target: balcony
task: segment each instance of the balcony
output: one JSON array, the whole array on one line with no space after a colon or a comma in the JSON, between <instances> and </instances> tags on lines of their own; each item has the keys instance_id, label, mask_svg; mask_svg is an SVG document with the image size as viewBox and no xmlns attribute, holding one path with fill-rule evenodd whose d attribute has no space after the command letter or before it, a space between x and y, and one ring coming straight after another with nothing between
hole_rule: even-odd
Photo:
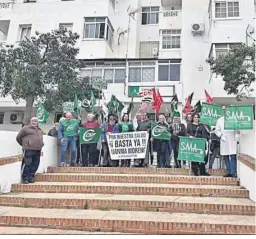
<instances>
[{"instance_id":1,"label":"balcony","mask_svg":"<svg viewBox=\"0 0 256 239\"><path fill-rule=\"evenodd\" d=\"M164 11L160 12L159 19L159 29L182 29L182 11L180 10L172 10L168 11Z\"/></svg>"}]
</instances>

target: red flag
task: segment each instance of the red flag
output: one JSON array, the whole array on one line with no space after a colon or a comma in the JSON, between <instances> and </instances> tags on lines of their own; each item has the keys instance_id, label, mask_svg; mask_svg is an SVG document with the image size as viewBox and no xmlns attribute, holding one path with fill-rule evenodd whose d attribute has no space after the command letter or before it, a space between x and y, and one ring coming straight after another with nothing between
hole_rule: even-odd
<instances>
[{"instance_id":1,"label":"red flag","mask_svg":"<svg viewBox=\"0 0 256 239\"><path fill-rule=\"evenodd\" d=\"M211 103L215 103L214 102L213 98L209 95L207 91L205 90L206 103L213 104Z\"/></svg>"},{"instance_id":2,"label":"red flag","mask_svg":"<svg viewBox=\"0 0 256 239\"><path fill-rule=\"evenodd\" d=\"M153 92L153 99L154 101L152 105L152 109L157 111L156 112L158 115L160 110L162 103L163 105L163 99L158 89L157 94L155 90Z\"/></svg>"},{"instance_id":3,"label":"red flag","mask_svg":"<svg viewBox=\"0 0 256 239\"><path fill-rule=\"evenodd\" d=\"M191 113L192 109L191 102L191 96L192 95L193 98L193 93L189 96L186 98L186 102L184 107L182 111L183 114L186 115L190 113Z\"/></svg>"}]
</instances>

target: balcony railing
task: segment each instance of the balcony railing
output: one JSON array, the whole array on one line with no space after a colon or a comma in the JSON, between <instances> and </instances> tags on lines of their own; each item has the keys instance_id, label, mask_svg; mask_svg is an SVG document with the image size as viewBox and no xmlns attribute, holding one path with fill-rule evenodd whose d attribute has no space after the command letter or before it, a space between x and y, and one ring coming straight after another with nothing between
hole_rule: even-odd
<instances>
[{"instance_id":1,"label":"balcony railing","mask_svg":"<svg viewBox=\"0 0 256 239\"><path fill-rule=\"evenodd\" d=\"M182 17L182 11L180 10L171 10L167 11L164 11L160 12L159 19L159 28L162 29L181 29Z\"/></svg>"},{"instance_id":2,"label":"balcony railing","mask_svg":"<svg viewBox=\"0 0 256 239\"><path fill-rule=\"evenodd\" d=\"M165 11L167 12L163 12L163 17L177 17L180 11Z\"/></svg>"},{"instance_id":3,"label":"balcony railing","mask_svg":"<svg viewBox=\"0 0 256 239\"><path fill-rule=\"evenodd\" d=\"M6 1L0 0L0 10L3 10L12 8L12 6L14 2L14 0L12 1L10 0Z\"/></svg>"}]
</instances>

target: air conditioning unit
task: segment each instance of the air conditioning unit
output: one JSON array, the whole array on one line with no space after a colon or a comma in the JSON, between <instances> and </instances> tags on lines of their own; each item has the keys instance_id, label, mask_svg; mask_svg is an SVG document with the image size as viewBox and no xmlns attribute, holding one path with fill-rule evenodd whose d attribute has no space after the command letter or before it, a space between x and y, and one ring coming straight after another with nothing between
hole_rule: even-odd
<instances>
[{"instance_id":1,"label":"air conditioning unit","mask_svg":"<svg viewBox=\"0 0 256 239\"><path fill-rule=\"evenodd\" d=\"M12 112L10 115L10 122L13 124L22 124L24 117L24 113L22 112Z\"/></svg>"},{"instance_id":2,"label":"air conditioning unit","mask_svg":"<svg viewBox=\"0 0 256 239\"><path fill-rule=\"evenodd\" d=\"M200 23L194 23L196 24L192 24L192 28L191 30L193 35L198 35L196 34L201 35L204 33L205 29L205 25L203 23L199 24Z\"/></svg>"},{"instance_id":3,"label":"air conditioning unit","mask_svg":"<svg viewBox=\"0 0 256 239\"><path fill-rule=\"evenodd\" d=\"M153 57L157 57L158 55L158 48L153 48L152 53Z\"/></svg>"}]
</instances>

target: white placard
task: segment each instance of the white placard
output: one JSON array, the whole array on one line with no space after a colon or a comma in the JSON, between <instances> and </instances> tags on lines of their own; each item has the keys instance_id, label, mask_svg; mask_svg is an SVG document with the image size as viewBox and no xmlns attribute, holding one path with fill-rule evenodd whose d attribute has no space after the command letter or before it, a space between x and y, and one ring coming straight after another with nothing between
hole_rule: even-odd
<instances>
[{"instance_id":1,"label":"white placard","mask_svg":"<svg viewBox=\"0 0 256 239\"><path fill-rule=\"evenodd\" d=\"M107 138L109 149L111 160L132 159L141 159L145 158L147 147L149 135L147 131L143 131L139 132L131 132L125 133L111 134L107 135Z\"/></svg>"}]
</instances>

